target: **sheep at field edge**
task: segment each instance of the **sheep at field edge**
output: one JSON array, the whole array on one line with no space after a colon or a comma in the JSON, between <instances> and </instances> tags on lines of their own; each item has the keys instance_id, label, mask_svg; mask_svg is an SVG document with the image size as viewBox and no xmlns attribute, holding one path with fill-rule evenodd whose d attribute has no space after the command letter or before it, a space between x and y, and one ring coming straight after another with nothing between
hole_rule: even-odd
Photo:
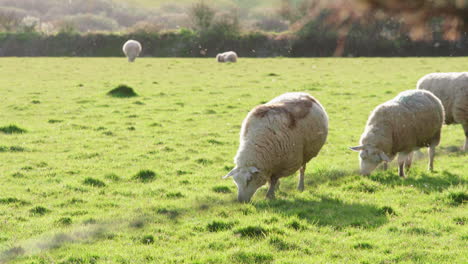
<instances>
[{"instance_id":1,"label":"sheep at field edge","mask_svg":"<svg viewBox=\"0 0 468 264\"><path fill-rule=\"evenodd\" d=\"M268 182L269 186L267 193L267 198L274 198L274 193L280 178L288 176L300 169L298 188L301 192L304 188L304 174L307 162L316 157L326 140L328 133L328 117L322 105L313 97L306 93L286 93L275 98L266 104L260 105L251 110L243 121L240 133L240 145L234 160L236 167L223 178L233 177L238 189L238 201L243 202L249 202L256 190Z\"/></svg>"},{"instance_id":2,"label":"sheep at field edge","mask_svg":"<svg viewBox=\"0 0 468 264\"><path fill-rule=\"evenodd\" d=\"M359 152L361 174L366 175L370 174L382 161L386 162L390 162L398 152L399 174L401 177L405 177L404 166L409 170L412 160L412 151L424 147L429 147L429 169L433 170L433 162L435 151L435 147L439 144L442 125L444 121L444 109L440 100L431 93L423 90L409 90L400 93L393 99L377 106L373 111L368 119L364 133L361 135L360 146L350 148Z\"/></svg>"},{"instance_id":3,"label":"sheep at field edge","mask_svg":"<svg viewBox=\"0 0 468 264\"><path fill-rule=\"evenodd\" d=\"M140 53L142 49L142 47L140 43L138 41L134 40L128 40L123 46L122 50L127 57L129 62L133 62Z\"/></svg>"},{"instance_id":4,"label":"sheep at field edge","mask_svg":"<svg viewBox=\"0 0 468 264\"><path fill-rule=\"evenodd\" d=\"M217 54L216 59L217 61L221 63L226 62L237 62L237 58L238 58L237 54L233 51L228 51L226 52Z\"/></svg>"},{"instance_id":5,"label":"sheep at field edge","mask_svg":"<svg viewBox=\"0 0 468 264\"><path fill-rule=\"evenodd\" d=\"M427 90L431 92L441 100L445 110L445 122L447 125L452 124L460 124L463 126L465 137L464 151L468 151L468 72L450 72L446 73L433 73L423 76L417 83L417 89Z\"/></svg>"}]
</instances>

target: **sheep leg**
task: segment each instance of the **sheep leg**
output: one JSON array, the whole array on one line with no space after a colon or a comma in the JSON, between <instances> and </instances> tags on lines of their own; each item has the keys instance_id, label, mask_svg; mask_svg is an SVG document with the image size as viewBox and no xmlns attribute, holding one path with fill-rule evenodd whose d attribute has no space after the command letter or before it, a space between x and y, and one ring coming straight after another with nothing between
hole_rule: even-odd
<instances>
[{"instance_id":1,"label":"sheep leg","mask_svg":"<svg viewBox=\"0 0 468 264\"><path fill-rule=\"evenodd\" d=\"M405 178L406 176L405 177L404 167L406 159L407 159L408 153L406 153L400 152L398 155L398 160L399 168L398 173L399 171L399 176Z\"/></svg>"},{"instance_id":2,"label":"sheep leg","mask_svg":"<svg viewBox=\"0 0 468 264\"><path fill-rule=\"evenodd\" d=\"M388 163L384 161L383 166L382 164L382 169L383 171L387 171L388 167Z\"/></svg>"},{"instance_id":3,"label":"sheep leg","mask_svg":"<svg viewBox=\"0 0 468 264\"><path fill-rule=\"evenodd\" d=\"M463 125L464 132L465 134L465 138L464 151L467 152L468 152L468 123L464 124Z\"/></svg>"},{"instance_id":4,"label":"sheep leg","mask_svg":"<svg viewBox=\"0 0 468 264\"><path fill-rule=\"evenodd\" d=\"M414 152L410 152L407 157L405 163L405 167L407 172L410 168L411 168L413 155Z\"/></svg>"},{"instance_id":5,"label":"sheep leg","mask_svg":"<svg viewBox=\"0 0 468 264\"><path fill-rule=\"evenodd\" d=\"M306 166L306 164L302 164L304 165L300 168L299 180L298 184L297 189L302 192L304 189L304 177Z\"/></svg>"},{"instance_id":6,"label":"sheep leg","mask_svg":"<svg viewBox=\"0 0 468 264\"><path fill-rule=\"evenodd\" d=\"M428 168L432 173L433 169L433 165L435 153L435 145L431 144L429 147L428 151L429 155L429 168Z\"/></svg>"},{"instance_id":7,"label":"sheep leg","mask_svg":"<svg viewBox=\"0 0 468 264\"><path fill-rule=\"evenodd\" d=\"M276 186L278 182L278 179L276 177L272 177L270 181L268 190L266 196L267 199L275 199L275 192Z\"/></svg>"}]
</instances>

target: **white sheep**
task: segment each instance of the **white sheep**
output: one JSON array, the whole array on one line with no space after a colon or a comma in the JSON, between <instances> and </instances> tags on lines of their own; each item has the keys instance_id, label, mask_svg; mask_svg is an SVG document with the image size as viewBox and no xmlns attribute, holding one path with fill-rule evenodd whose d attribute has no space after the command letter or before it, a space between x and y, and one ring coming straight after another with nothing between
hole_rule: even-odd
<instances>
[{"instance_id":1,"label":"white sheep","mask_svg":"<svg viewBox=\"0 0 468 264\"><path fill-rule=\"evenodd\" d=\"M234 160L236 167L223 178L233 177L238 189L238 201L243 202L249 202L256 190L268 182L269 186L266 198L274 198L275 186L279 185L279 179L290 175L300 169L300 174L298 188L301 192L304 188L304 172L308 161L317 156L325 142L328 134L328 117L322 105L313 97L306 93L287 93L275 98L266 104L260 105L251 110L243 122L240 134L240 145Z\"/></svg>"},{"instance_id":2,"label":"white sheep","mask_svg":"<svg viewBox=\"0 0 468 264\"><path fill-rule=\"evenodd\" d=\"M441 100L445 110L445 124L460 124L463 126L465 137L464 151L468 151L468 72L450 72L448 73L433 73L423 76L417 83L417 89L421 89L430 91Z\"/></svg>"},{"instance_id":3,"label":"white sheep","mask_svg":"<svg viewBox=\"0 0 468 264\"><path fill-rule=\"evenodd\" d=\"M142 47L140 43L138 41L134 40L128 40L123 46L122 50L127 57L129 62L133 62L140 53L142 49Z\"/></svg>"},{"instance_id":4,"label":"white sheep","mask_svg":"<svg viewBox=\"0 0 468 264\"><path fill-rule=\"evenodd\" d=\"M221 63L226 62L237 62L237 58L238 58L237 54L233 51L228 51L226 52L217 54L216 59L217 61Z\"/></svg>"},{"instance_id":5,"label":"white sheep","mask_svg":"<svg viewBox=\"0 0 468 264\"><path fill-rule=\"evenodd\" d=\"M398 152L399 175L405 178L404 165L409 170L412 160L412 151L424 147L429 147L429 169L433 170L433 162L435 151L435 147L439 144L442 124L444 120L444 109L440 100L430 92L419 90L409 90L400 93L393 99L377 106L371 114L367 122L365 130L360 139L360 146L351 148L352 150L360 152L360 164L361 174L366 175L370 174L381 162L390 162Z\"/></svg>"}]
</instances>

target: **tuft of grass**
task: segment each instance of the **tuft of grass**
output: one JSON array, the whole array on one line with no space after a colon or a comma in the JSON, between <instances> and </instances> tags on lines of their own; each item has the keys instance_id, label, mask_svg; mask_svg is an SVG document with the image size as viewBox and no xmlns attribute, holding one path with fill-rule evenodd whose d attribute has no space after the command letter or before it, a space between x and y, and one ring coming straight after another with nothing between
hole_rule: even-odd
<instances>
[{"instance_id":1,"label":"tuft of grass","mask_svg":"<svg viewBox=\"0 0 468 264\"><path fill-rule=\"evenodd\" d=\"M121 180L121 178L117 175L114 173L111 173L107 174L104 176L105 178L114 182L117 182Z\"/></svg>"},{"instance_id":2,"label":"tuft of grass","mask_svg":"<svg viewBox=\"0 0 468 264\"><path fill-rule=\"evenodd\" d=\"M23 178L26 176L24 174L19 172L16 172L12 174L12 177L17 178Z\"/></svg>"},{"instance_id":3,"label":"tuft of grass","mask_svg":"<svg viewBox=\"0 0 468 264\"><path fill-rule=\"evenodd\" d=\"M133 176L133 179L143 182L148 182L153 181L156 177L156 173L150 170L140 170L138 173Z\"/></svg>"},{"instance_id":4,"label":"tuft of grass","mask_svg":"<svg viewBox=\"0 0 468 264\"><path fill-rule=\"evenodd\" d=\"M42 216L50 212L50 210L42 206L36 206L32 208L28 211L34 216Z\"/></svg>"},{"instance_id":5,"label":"tuft of grass","mask_svg":"<svg viewBox=\"0 0 468 264\"><path fill-rule=\"evenodd\" d=\"M227 186L216 186L212 188L213 191L217 193L232 193L231 189Z\"/></svg>"},{"instance_id":6,"label":"tuft of grass","mask_svg":"<svg viewBox=\"0 0 468 264\"><path fill-rule=\"evenodd\" d=\"M179 216L180 214L180 212L179 211L175 209L160 208L155 211L159 214L168 216L169 218L173 219Z\"/></svg>"},{"instance_id":7,"label":"tuft of grass","mask_svg":"<svg viewBox=\"0 0 468 264\"><path fill-rule=\"evenodd\" d=\"M234 225L234 223L229 222L217 221L215 220L207 225L207 227L206 227L209 232L217 232L226 230L230 230Z\"/></svg>"},{"instance_id":8,"label":"tuft of grass","mask_svg":"<svg viewBox=\"0 0 468 264\"><path fill-rule=\"evenodd\" d=\"M279 237L275 236L269 239L269 244L276 248L277 250L284 251L288 250L295 249L297 246L290 244L286 242L282 239Z\"/></svg>"},{"instance_id":9,"label":"tuft of grass","mask_svg":"<svg viewBox=\"0 0 468 264\"><path fill-rule=\"evenodd\" d=\"M353 246L354 249L372 249L373 247L372 245L366 242L360 242L362 243L358 243Z\"/></svg>"},{"instance_id":10,"label":"tuft of grass","mask_svg":"<svg viewBox=\"0 0 468 264\"><path fill-rule=\"evenodd\" d=\"M55 222L59 225L64 226L68 226L72 224L72 219L69 217L63 217L59 219Z\"/></svg>"},{"instance_id":11,"label":"tuft of grass","mask_svg":"<svg viewBox=\"0 0 468 264\"><path fill-rule=\"evenodd\" d=\"M379 209L379 213L382 215L396 215L396 213L394 209L392 207L388 206L384 206Z\"/></svg>"},{"instance_id":12,"label":"tuft of grass","mask_svg":"<svg viewBox=\"0 0 468 264\"><path fill-rule=\"evenodd\" d=\"M169 192L171 193L167 193L166 196L168 198L179 199L177 198L182 198L185 196L180 192Z\"/></svg>"},{"instance_id":13,"label":"tuft of grass","mask_svg":"<svg viewBox=\"0 0 468 264\"><path fill-rule=\"evenodd\" d=\"M355 182L345 187L346 190L350 190L355 191L369 193L375 193L380 188L378 183L373 182L369 181L370 182L362 181L357 181L359 182Z\"/></svg>"},{"instance_id":14,"label":"tuft of grass","mask_svg":"<svg viewBox=\"0 0 468 264\"><path fill-rule=\"evenodd\" d=\"M240 252L233 254L231 258L233 262L233 263L246 264L265 264L272 263L274 259L273 256L274 255L261 253L253 252Z\"/></svg>"},{"instance_id":15,"label":"tuft of grass","mask_svg":"<svg viewBox=\"0 0 468 264\"><path fill-rule=\"evenodd\" d=\"M62 120L55 119L51 119L47 121L49 122L47 123L53 124L57 123L61 123L64 121Z\"/></svg>"},{"instance_id":16,"label":"tuft of grass","mask_svg":"<svg viewBox=\"0 0 468 264\"><path fill-rule=\"evenodd\" d=\"M0 146L0 152L25 152L26 150L25 148L18 146L9 146L11 147L4 146Z\"/></svg>"},{"instance_id":17,"label":"tuft of grass","mask_svg":"<svg viewBox=\"0 0 468 264\"><path fill-rule=\"evenodd\" d=\"M465 225L466 221L467 223L468 218L466 217L455 217L454 219L453 217L453 222L454 220L455 224L460 225Z\"/></svg>"},{"instance_id":18,"label":"tuft of grass","mask_svg":"<svg viewBox=\"0 0 468 264\"><path fill-rule=\"evenodd\" d=\"M192 173L187 171L181 170L177 170L176 173L177 176L188 175L186 174L190 174Z\"/></svg>"},{"instance_id":19,"label":"tuft of grass","mask_svg":"<svg viewBox=\"0 0 468 264\"><path fill-rule=\"evenodd\" d=\"M460 205L467 202L468 200L468 194L464 191L449 191L446 197L446 201L447 200L449 204L456 206Z\"/></svg>"},{"instance_id":20,"label":"tuft of grass","mask_svg":"<svg viewBox=\"0 0 468 264\"><path fill-rule=\"evenodd\" d=\"M108 96L119 98L126 98L135 97L139 95L134 91L134 89L126 85L122 84L121 84L107 93Z\"/></svg>"},{"instance_id":21,"label":"tuft of grass","mask_svg":"<svg viewBox=\"0 0 468 264\"><path fill-rule=\"evenodd\" d=\"M210 139L209 138L208 143L215 145L223 145L224 143L220 141L214 139Z\"/></svg>"},{"instance_id":22,"label":"tuft of grass","mask_svg":"<svg viewBox=\"0 0 468 264\"><path fill-rule=\"evenodd\" d=\"M249 238L264 238L268 235L269 231L266 229L260 226L248 226L246 227L237 229L234 233L240 235L240 237Z\"/></svg>"},{"instance_id":23,"label":"tuft of grass","mask_svg":"<svg viewBox=\"0 0 468 264\"><path fill-rule=\"evenodd\" d=\"M213 161L203 158L198 158L200 159L194 160L199 164L200 164L204 166L213 164Z\"/></svg>"},{"instance_id":24,"label":"tuft of grass","mask_svg":"<svg viewBox=\"0 0 468 264\"><path fill-rule=\"evenodd\" d=\"M11 124L11 125L0 127L0 132L4 133L5 134L22 134L27 132L28 131L24 129L17 126L18 125Z\"/></svg>"},{"instance_id":25,"label":"tuft of grass","mask_svg":"<svg viewBox=\"0 0 468 264\"><path fill-rule=\"evenodd\" d=\"M27 202L14 197L9 197L7 198L0 198L0 204L18 204L23 205L30 204Z\"/></svg>"},{"instance_id":26,"label":"tuft of grass","mask_svg":"<svg viewBox=\"0 0 468 264\"><path fill-rule=\"evenodd\" d=\"M297 231L299 230L303 230L306 229L306 226L301 223L297 220L294 220L290 221L290 222L286 224L286 226Z\"/></svg>"},{"instance_id":27,"label":"tuft of grass","mask_svg":"<svg viewBox=\"0 0 468 264\"><path fill-rule=\"evenodd\" d=\"M140 241L141 243L146 245L153 244L155 240L154 241L154 236L152 235L146 235L142 237Z\"/></svg>"},{"instance_id":28,"label":"tuft of grass","mask_svg":"<svg viewBox=\"0 0 468 264\"><path fill-rule=\"evenodd\" d=\"M106 186L106 184L102 181L101 180L89 177L88 177L84 179L83 184L85 185L89 185L89 186L101 188Z\"/></svg>"}]
</instances>

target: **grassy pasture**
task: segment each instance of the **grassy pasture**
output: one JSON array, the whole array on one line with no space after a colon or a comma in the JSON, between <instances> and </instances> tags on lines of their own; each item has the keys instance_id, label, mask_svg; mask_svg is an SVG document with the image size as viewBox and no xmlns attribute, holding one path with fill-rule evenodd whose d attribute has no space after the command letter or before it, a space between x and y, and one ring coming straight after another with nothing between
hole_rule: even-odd
<instances>
[{"instance_id":1,"label":"grassy pasture","mask_svg":"<svg viewBox=\"0 0 468 264\"><path fill-rule=\"evenodd\" d=\"M387 172L377 171L368 177L359 176L357 154L348 150L348 146L356 145L369 114L376 105L394 97L398 92L414 88L417 79L426 73L438 71L465 71L468 67L467 58L398 58L242 59L236 64L217 64L214 59L179 59L139 58L132 65L123 58L0 58L0 263L348 263L466 263L468 234L466 224L468 217L466 204L468 172L467 155L458 150L465 140L461 126L444 127L441 144L437 150L434 174L426 171L427 156L417 161L406 179L399 179L395 165ZM264 200L266 188L259 189L251 204L235 203L236 188L232 180L220 179L232 168L241 121L252 107L287 91L303 91L311 93L325 106L330 118L329 138L320 155L309 163L306 173L306 189L302 194L295 190L297 175L283 179L276 201ZM138 96L118 98L106 94L120 84L131 86Z\"/></svg>"}]
</instances>

